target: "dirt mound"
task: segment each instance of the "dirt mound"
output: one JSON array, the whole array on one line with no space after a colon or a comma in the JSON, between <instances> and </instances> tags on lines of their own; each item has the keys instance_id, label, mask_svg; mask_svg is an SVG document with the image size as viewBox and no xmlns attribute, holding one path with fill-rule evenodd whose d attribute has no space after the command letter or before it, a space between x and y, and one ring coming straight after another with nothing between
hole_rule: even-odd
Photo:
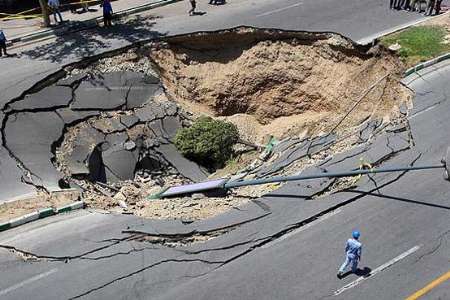
<instances>
[{"instance_id":1,"label":"dirt mound","mask_svg":"<svg viewBox=\"0 0 450 300\"><path fill-rule=\"evenodd\" d=\"M237 114L252 115L257 121L250 126L253 130L260 125L266 125L256 131L260 136L268 132L273 132L280 137L301 132L319 126L321 130L327 129L322 122L327 121L331 125L336 118L346 113L356 100L372 85L388 74L388 77L370 92L358 108L355 121L348 125L354 125L371 114L376 105L377 114L383 116L390 113L395 106L405 99L409 93L398 81L403 69L402 63L396 56L381 49L367 51L339 35L264 31L246 29L207 34L190 35L167 40L151 52L151 57L159 67L167 92L175 99L183 103L195 103L203 106L197 112L206 112L218 116L229 116ZM243 121L238 123L246 123L248 117L243 116Z\"/></svg>"}]
</instances>

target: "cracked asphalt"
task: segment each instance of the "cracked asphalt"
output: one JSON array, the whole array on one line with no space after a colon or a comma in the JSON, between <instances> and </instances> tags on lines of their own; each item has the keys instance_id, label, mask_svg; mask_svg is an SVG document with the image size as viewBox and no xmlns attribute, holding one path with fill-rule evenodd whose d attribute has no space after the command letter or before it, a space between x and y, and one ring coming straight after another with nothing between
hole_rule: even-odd
<instances>
[{"instance_id":1,"label":"cracked asphalt","mask_svg":"<svg viewBox=\"0 0 450 300\"><path fill-rule=\"evenodd\" d=\"M0 268L5 275L0 283L0 297L7 299L313 299L331 298L342 299L399 299L406 297L448 270L450 265L450 225L449 182L443 181L441 169L419 172L380 174L362 179L354 186L333 194L326 194L332 182L327 181L316 184L290 183L268 195L230 212L207 220L185 224L181 222L143 220L132 216L107 214L97 211L81 211L34 222L0 234ZM339 171L354 166L360 152L373 164L382 166L436 164L449 146L450 113L449 91L450 64L444 62L403 80L416 93L413 110L408 113L406 128L379 134L369 143L315 167L321 169ZM21 119L10 114L27 114L19 105L18 97L40 80L87 53L66 51L58 56L48 51L45 45L30 51L41 52L42 58L31 60L33 52L20 57L2 60L0 99L4 108L1 113L3 145L8 145L7 124ZM360 266L366 274L415 246L419 247L417 251L356 286L334 296L337 290L357 279L354 274L339 280L334 275L343 258L344 242L356 227L362 232L363 258ZM336 6L332 1L326 1L330 6L338 8L335 16L331 10L324 10L321 2L314 11L321 17L310 23L313 28L353 30L345 21L359 25L353 36L359 38L384 30L361 21L365 14L352 14L344 9L362 9L347 1ZM181 24L186 25L184 17L165 30L171 34L182 31L219 27L254 16L258 12L246 5L235 19L227 17L235 12L236 7L221 11L212 8L208 18L220 15L219 21L207 27L204 20L195 21L181 29ZM385 10L385 1L360 1L365 9L387 27L400 24L413 16L400 13L395 20L391 16L396 13ZM280 18L281 7L268 0L257 9L266 9L258 13L267 17L262 24L311 29L288 18ZM10 177L26 182L23 170L10 155L11 148L2 147L0 176L2 184ZM124 46L135 41L118 36L104 35L99 40L108 42L92 51L89 55ZM174 239L190 238L200 235L206 237L217 229L224 229L224 233L201 243L169 244ZM285 147L286 156L303 155L306 147L300 144ZM59 117L49 117L44 107L43 116L37 117L22 117L28 122L45 119L64 124ZM167 7L160 10L169 16L161 25L176 17L179 3L171 13ZM11 185L3 185L1 194L13 197ZM20 194L35 191L31 184L23 184ZM445 298L447 292L437 288L431 295ZM282 158L269 172L274 171L285 162ZM46 145L54 139L43 133ZM285 11L287 17L301 5ZM397 24L383 23L379 18L385 18ZM298 2L281 1L285 7ZM378 127L370 125L370 135Z\"/></svg>"}]
</instances>

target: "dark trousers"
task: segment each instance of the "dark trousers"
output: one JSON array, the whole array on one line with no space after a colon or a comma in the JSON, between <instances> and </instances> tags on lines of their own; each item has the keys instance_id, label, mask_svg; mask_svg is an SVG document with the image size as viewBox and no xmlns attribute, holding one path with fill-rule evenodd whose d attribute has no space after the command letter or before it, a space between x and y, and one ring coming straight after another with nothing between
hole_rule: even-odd
<instances>
[{"instance_id":1,"label":"dark trousers","mask_svg":"<svg viewBox=\"0 0 450 300\"><path fill-rule=\"evenodd\" d=\"M435 7L436 11L436 15L439 15L440 13L442 0L436 0L436 9Z\"/></svg>"},{"instance_id":2,"label":"dark trousers","mask_svg":"<svg viewBox=\"0 0 450 300\"><path fill-rule=\"evenodd\" d=\"M3 55L8 55L6 49L6 41L0 41L0 58L2 55L3 52L5 54Z\"/></svg>"},{"instance_id":3,"label":"dark trousers","mask_svg":"<svg viewBox=\"0 0 450 300\"><path fill-rule=\"evenodd\" d=\"M104 21L104 26L107 27L112 26L112 14L110 13L104 13L103 17Z\"/></svg>"}]
</instances>

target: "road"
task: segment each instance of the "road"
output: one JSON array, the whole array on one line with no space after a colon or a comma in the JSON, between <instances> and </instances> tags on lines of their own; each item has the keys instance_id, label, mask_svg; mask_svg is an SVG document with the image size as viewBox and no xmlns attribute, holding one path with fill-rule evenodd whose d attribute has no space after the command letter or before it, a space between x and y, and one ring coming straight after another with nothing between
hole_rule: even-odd
<instances>
[{"instance_id":1,"label":"road","mask_svg":"<svg viewBox=\"0 0 450 300\"><path fill-rule=\"evenodd\" d=\"M159 222L86 211L41 220L0 234L0 268L7 276L0 284L0 297L7 299L231 299L318 299L328 297L339 299L404 299L450 270L449 254L450 212L448 183L442 179L441 171L427 171L422 173L393 174L376 176L377 189L370 180L363 181L356 189L324 197L318 201L307 201L290 197L296 192L296 185L286 185L276 198L268 197L252 202L240 211L206 221L185 225L180 222ZM21 94L41 79L55 72L62 66L85 57L125 46L136 41L163 34L176 34L199 30L211 30L244 24L256 26L323 31L339 31L357 40L420 18L415 14L388 11L385 1L338 1L326 1L267 1L255 2L241 1L222 7L199 6L208 13L201 17L186 17L185 2L156 10L151 14L163 16L153 24L143 15L139 22L120 25L112 31L90 31L62 37L25 47L22 57L2 60L0 99L3 105ZM417 93L414 109L408 117L415 146L394 156L386 164L417 164L436 163L448 147L449 104L447 100L450 66L445 63L404 81ZM343 257L343 243L354 228L361 230L364 252L361 266L366 273L372 271L373 275L362 281L352 274L340 281L334 275ZM163 242L151 243L141 241L140 233L168 239L175 234L190 236L228 226L228 232L206 242L173 248ZM19 183L19 194L33 191L20 182L21 170L17 171L15 181L10 180L15 173L1 168L0 180L13 185L2 189L2 196L13 197ZM448 282L430 291L429 296L446 298ZM8 155L1 152L1 165L15 165ZM27 262L17 258L26 256Z\"/></svg>"}]
</instances>

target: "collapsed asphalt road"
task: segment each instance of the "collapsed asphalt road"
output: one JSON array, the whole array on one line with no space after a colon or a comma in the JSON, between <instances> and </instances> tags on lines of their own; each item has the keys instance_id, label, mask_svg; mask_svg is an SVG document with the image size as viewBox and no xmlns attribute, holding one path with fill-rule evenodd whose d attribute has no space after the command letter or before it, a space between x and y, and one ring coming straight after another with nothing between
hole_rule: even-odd
<instances>
[{"instance_id":1,"label":"collapsed asphalt road","mask_svg":"<svg viewBox=\"0 0 450 300\"><path fill-rule=\"evenodd\" d=\"M290 183L272 194L249 203L238 210L208 220L186 224L179 222L146 221L129 216L111 215L92 212L82 212L57 219L31 224L2 234L0 263L10 275L1 283L0 294L10 299L80 299L147 299L209 299L214 298L241 299L242 295L256 299L292 298L315 299L329 297L339 299L396 299L405 297L435 278L448 271L450 214L448 183L443 179L440 169L416 173L380 174L365 178L352 187L334 194L326 194L328 183L322 185ZM448 147L447 133L450 125L447 116L450 108L447 96L450 67L444 63L438 69L425 70L418 76L414 75L404 80L416 93L415 106L409 113L407 126L393 129L376 137L367 149L354 150L325 163L322 167L337 171L355 165L356 153L367 153L364 157L383 166L436 163ZM361 231L364 248L361 275L374 274L364 280L353 283L358 278L352 274L341 281L334 276L340 262L343 244L349 233L356 228ZM302 193L325 194L320 199L305 200ZM446 294L437 289L438 296Z\"/></svg>"}]
</instances>

